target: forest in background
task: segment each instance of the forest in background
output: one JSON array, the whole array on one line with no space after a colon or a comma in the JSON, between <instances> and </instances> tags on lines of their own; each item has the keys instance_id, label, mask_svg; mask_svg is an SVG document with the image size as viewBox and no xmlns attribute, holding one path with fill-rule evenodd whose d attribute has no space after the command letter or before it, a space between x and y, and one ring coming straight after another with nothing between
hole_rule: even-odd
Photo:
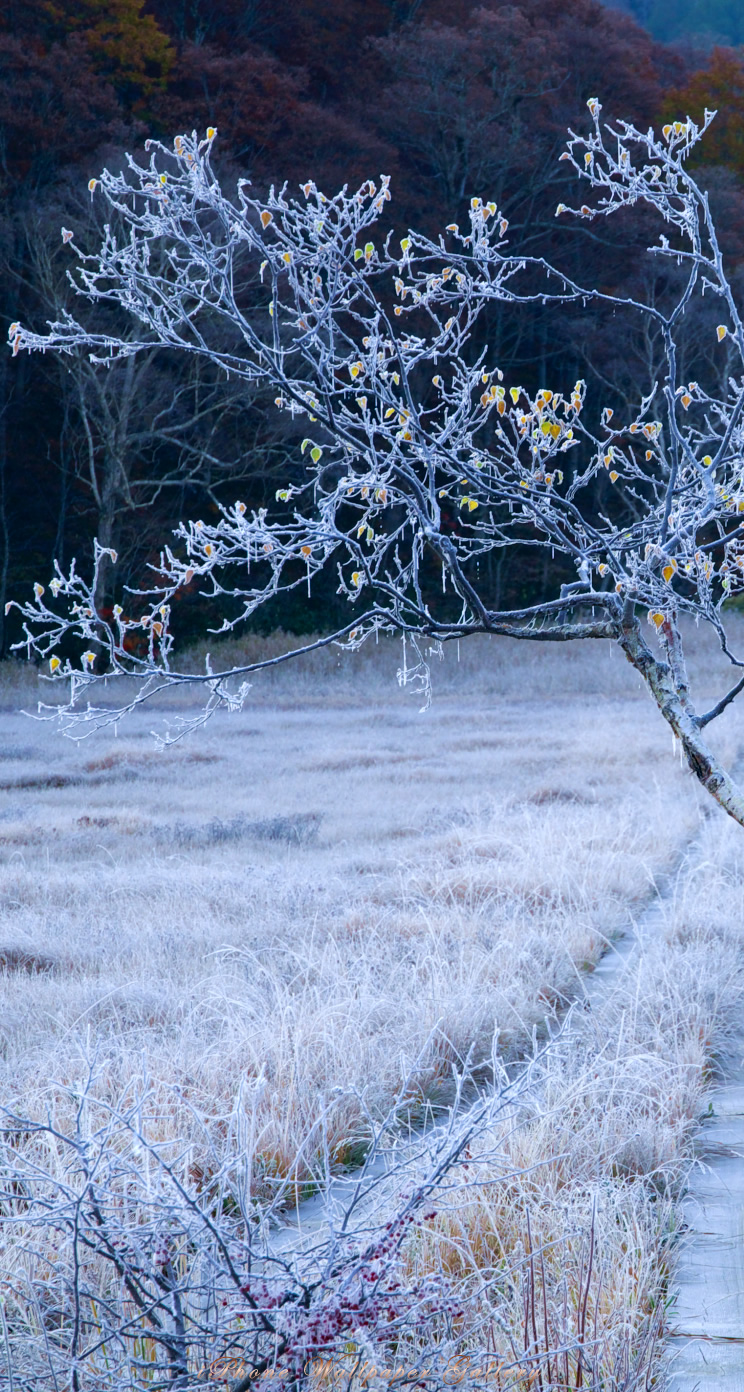
<instances>
[{"instance_id":1,"label":"forest in background","mask_svg":"<svg viewBox=\"0 0 744 1392\"><path fill-rule=\"evenodd\" d=\"M227 187L246 176L260 188L312 179L329 191L386 173L392 176L391 224L435 232L461 217L474 194L496 201L509 223L510 246L546 256L586 283L664 300L676 271L639 254L658 235L643 212L597 225L554 217L557 202L572 202L560 156L567 127L586 124L586 98L599 96L607 114L647 124L713 107L721 111L705 143L702 182L708 187L734 281L744 289L744 54L740 6L732 0L650 0L603 6L595 0L447 0L238 0L5 0L0 5L0 168L4 213L0 226L0 275L4 319L41 327L73 300L62 228L72 230L79 247L96 247L105 213L86 187L104 164L116 168L151 135L170 141L178 131L218 127L215 163ZM0 357L0 654L18 637L17 620L2 618L6 601L48 577L53 559L86 561L95 535L119 554L111 586L143 584L172 525L240 497L251 507L264 504L301 469L296 425L275 410L271 396L237 387L209 368L154 349L105 370L82 358ZM652 382L662 349L637 322L606 319L593 307L561 314L494 306L472 346L525 386L562 389L585 377L594 406L628 407ZM535 551L517 549L486 578L497 605L539 596L556 577ZM261 624L308 632L331 622L337 601L331 577L308 604L292 600L261 612ZM684 371L702 382L723 370L714 349L716 305L690 318L683 342ZM178 622L186 638L203 625L205 600L187 593ZM103 324L114 311L90 307L88 321Z\"/></svg>"}]
</instances>

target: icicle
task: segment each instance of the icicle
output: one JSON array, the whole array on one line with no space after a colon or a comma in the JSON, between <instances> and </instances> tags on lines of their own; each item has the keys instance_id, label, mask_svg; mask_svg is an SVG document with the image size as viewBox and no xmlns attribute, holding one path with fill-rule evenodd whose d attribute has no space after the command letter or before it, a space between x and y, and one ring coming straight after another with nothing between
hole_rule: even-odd
<instances>
[{"instance_id":1,"label":"icicle","mask_svg":"<svg viewBox=\"0 0 744 1392\"><path fill-rule=\"evenodd\" d=\"M460 641L458 637L457 644L457 661L459 665L460 659Z\"/></svg>"},{"instance_id":2,"label":"icicle","mask_svg":"<svg viewBox=\"0 0 744 1392\"><path fill-rule=\"evenodd\" d=\"M307 568L307 591L308 597L311 597L311 577L310 564L308 559Z\"/></svg>"}]
</instances>

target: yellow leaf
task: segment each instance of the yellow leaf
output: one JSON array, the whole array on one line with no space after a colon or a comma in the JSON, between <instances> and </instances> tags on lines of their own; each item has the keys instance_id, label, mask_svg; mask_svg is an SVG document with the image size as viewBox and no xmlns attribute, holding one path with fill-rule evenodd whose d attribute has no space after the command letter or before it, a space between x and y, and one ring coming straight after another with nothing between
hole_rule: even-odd
<instances>
[{"instance_id":1,"label":"yellow leaf","mask_svg":"<svg viewBox=\"0 0 744 1392\"><path fill-rule=\"evenodd\" d=\"M287 251L283 253L282 258L286 264L291 264L291 252Z\"/></svg>"},{"instance_id":2,"label":"yellow leaf","mask_svg":"<svg viewBox=\"0 0 744 1392\"><path fill-rule=\"evenodd\" d=\"M468 501L468 507L471 512L479 506L478 502L474 499L470 498Z\"/></svg>"},{"instance_id":3,"label":"yellow leaf","mask_svg":"<svg viewBox=\"0 0 744 1392\"><path fill-rule=\"evenodd\" d=\"M42 596L44 592L44 587L38 582L34 584L34 592L37 599L38 599Z\"/></svg>"},{"instance_id":4,"label":"yellow leaf","mask_svg":"<svg viewBox=\"0 0 744 1392\"><path fill-rule=\"evenodd\" d=\"M649 621L653 623L658 628L664 623L665 619L663 613L657 611L649 613Z\"/></svg>"},{"instance_id":5,"label":"yellow leaf","mask_svg":"<svg viewBox=\"0 0 744 1392\"><path fill-rule=\"evenodd\" d=\"M703 457L702 463L707 467L710 467L713 463L712 459L710 455L707 455Z\"/></svg>"},{"instance_id":6,"label":"yellow leaf","mask_svg":"<svg viewBox=\"0 0 744 1392\"><path fill-rule=\"evenodd\" d=\"M669 139L669 137L672 131L672 124L667 124L662 128L662 133L665 139Z\"/></svg>"},{"instance_id":7,"label":"yellow leaf","mask_svg":"<svg viewBox=\"0 0 744 1392\"><path fill-rule=\"evenodd\" d=\"M266 228L272 220L272 213L267 210L262 210L260 217L261 223L263 228L266 229Z\"/></svg>"},{"instance_id":8,"label":"yellow leaf","mask_svg":"<svg viewBox=\"0 0 744 1392\"><path fill-rule=\"evenodd\" d=\"M214 139L217 133L217 129L211 126L207 128L206 134L206 138L210 141Z\"/></svg>"},{"instance_id":9,"label":"yellow leaf","mask_svg":"<svg viewBox=\"0 0 744 1392\"><path fill-rule=\"evenodd\" d=\"M719 325L717 329L717 333L718 341L720 342L724 339L728 331L725 325Z\"/></svg>"},{"instance_id":10,"label":"yellow leaf","mask_svg":"<svg viewBox=\"0 0 744 1392\"><path fill-rule=\"evenodd\" d=\"M518 402L521 391L521 387L511 387L510 390L510 395L514 404Z\"/></svg>"},{"instance_id":11,"label":"yellow leaf","mask_svg":"<svg viewBox=\"0 0 744 1392\"><path fill-rule=\"evenodd\" d=\"M667 583L671 580L677 569L677 562L671 559L662 569L662 574L664 579Z\"/></svg>"},{"instance_id":12,"label":"yellow leaf","mask_svg":"<svg viewBox=\"0 0 744 1392\"><path fill-rule=\"evenodd\" d=\"M692 399L689 395L685 394L681 398L682 405L686 411L691 403Z\"/></svg>"},{"instance_id":13,"label":"yellow leaf","mask_svg":"<svg viewBox=\"0 0 744 1392\"><path fill-rule=\"evenodd\" d=\"M499 415L504 415L506 408L504 400L499 400L497 406L497 411Z\"/></svg>"},{"instance_id":14,"label":"yellow leaf","mask_svg":"<svg viewBox=\"0 0 744 1392\"><path fill-rule=\"evenodd\" d=\"M618 472L614 470L610 472L609 476L612 483L616 482L619 476Z\"/></svg>"},{"instance_id":15,"label":"yellow leaf","mask_svg":"<svg viewBox=\"0 0 744 1392\"><path fill-rule=\"evenodd\" d=\"M357 571L352 573L351 579L353 584L358 587L361 583L362 579L362 573Z\"/></svg>"},{"instance_id":16,"label":"yellow leaf","mask_svg":"<svg viewBox=\"0 0 744 1392\"><path fill-rule=\"evenodd\" d=\"M310 545L305 545L301 547L301 554L306 557L310 557L312 553L312 549Z\"/></svg>"},{"instance_id":17,"label":"yellow leaf","mask_svg":"<svg viewBox=\"0 0 744 1392\"><path fill-rule=\"evenodd\" d=\"M319 446L315 446L311 451L311 458L313 462L317 464L322 456L323 451Z\"/></svg>"},{"instance_id":18,"label":"yellow leaf","mask_svg":"<svg viewBox=\"0 0 744 1392\"><path fill-rule=\"evenodd\" d=\"M59 657L53 656L50 660L50 669L53 673L60 667L61 663Z\"/></svg>"}]
</instances>

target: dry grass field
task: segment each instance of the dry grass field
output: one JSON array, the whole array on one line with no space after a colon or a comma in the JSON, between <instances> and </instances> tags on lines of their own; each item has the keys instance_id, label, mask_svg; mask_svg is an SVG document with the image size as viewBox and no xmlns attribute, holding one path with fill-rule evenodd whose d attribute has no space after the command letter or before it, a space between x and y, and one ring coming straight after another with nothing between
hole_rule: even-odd
<instances>
[{"instance_id":1,"label":"dry grass field","mask_svg":"<svg viewBox=\"0 0 744 1392\"><path fill-rule=\"evenodd\" d=\"M99 1095L115 1101L136 1078L150 1081L160 1135L184 1139L197 1186L233 1143L240 1111L251 1110L252 1190L259 1201L282 1174L311 1179L327 1146L335 1168L358 1161L365 1140L364 1106L381 1116L403 1088L410 1113L446 1096L454 1065L522 1055L573 998L611 940L666 886L663 932L628 986L543 1064L542 1108L504 1144L511 1165L526 1170L550 1154L562 1159L516 1186L495 1183L479 1198L468 1197L409 1251L411 1268L452 1263L476 1294L484 1268L525 1247L525 1213L574 1300L586 1278L602 1353L594 1386L610 1386L642 1323L666 1290L674 1220L668 1205L683 1173L708 1071L742 989L740 832L708 803L671 749L671 736L622 657L595 646L546 649L486 640L447 653L428 712L396 684L397 644L339 658L333 651L260 677L241 715L217 714L204 730L161 752L150 734L182 711L177 697L77 746L18 712L37 698L34 677L11 665L0 687L0 1065L3 1095L24 1115L41 1115L52 1103L60 1125L91 1062ZM704 688L720 689L720 670L701 644L692 665ZM744 739L735 711L714 736L731 760ZM499 1326L518 1341L524 1307L515 1294ZM587 1279L585 1233L594 1223L602 1256ZM680 859L695 837L700 844L693 870ZM255 639L250 655L282 642Z\"/></svg>"}]
</instances>

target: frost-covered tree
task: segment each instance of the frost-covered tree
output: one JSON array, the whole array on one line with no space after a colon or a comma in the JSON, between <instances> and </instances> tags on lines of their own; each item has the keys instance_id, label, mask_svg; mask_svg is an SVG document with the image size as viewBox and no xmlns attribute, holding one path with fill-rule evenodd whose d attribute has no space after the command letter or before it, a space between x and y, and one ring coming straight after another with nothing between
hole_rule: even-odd
<instances>
[{"instance_id":1,"label":"frost-covered tree","mask_svg":"<svg viewBox=\"0 0 744 1392\"><path fill-rule=\"evenodd\" d=\"M675 267L671 301L647 303L577 282L540 259L508 251L506 222L494 203L472 198L467 228L453 225L436 241L411 231L401 239L379 232L389 194L388 179L328 198L309 180L295 199L283 188L259 200L243 180L229 199L211 168L215 133L177 137L172 148L148 141L149 160L90 182L91 195L104 197L129 235L108 232L99 251L86 255L64 231L78 260L73 277L83 297L124 306L139 327L124 339L97 333L67 314L42 336L17 323L10 330L12 349L89 353L101 366L159 345L206 359L246 385L272 383L277 409L294 417L305 474L276 492L276 509L251 512L238 500L215 521L183 523L164 550L150 591L105 619L95 608L99 569L108 559L99 545L94 575L61 570L22 607L28 650L48 659L52 675L72 683L64 714L77 732L117 718L168 684L203 682L207 709L243 701L251 666L195 676L174 666L169 616L174 595L195 579L224 606L224 630L234 629L274 595L303 586L330 566L351 609L349 623L321 641L356 647L379 631L403 633L417 649L412 675L427 684L426 647L480 632L536 642L612 640L622 648L680 741L693 773L732 817L744 824L744 797L709 748L702 732L744 689L743 675L709 711L694 708L682 652L685 617L710 624L734 669L744 666L725 632L726 602L744 587L744 326L726 273L706 195L686 169L686 159L705 131L688 119L645 133L625 122L602 123L600 102L591 99L589 132L570 136L564 156L588 187L586 204L556 210L590 222L643 202L665 229L649 254ZM491 303L592 302L641 316L664 343L663 370L627 420L587 406L585 382L548 384L531 395L473 342L476 322ZM490 609L479 575L479 559L517 546L547 549L573 567L577 578L550 598L512 611ZM680 379L677 345L684 319L702 294L715 298L714 347L724 356L723 390ZM91 688L127 673L141 680L112 705L91 703ZM245 290L257 267L266 289L263 307ZM79 661L62 655L81 642Z\"/></svg>"}]
</instances>

